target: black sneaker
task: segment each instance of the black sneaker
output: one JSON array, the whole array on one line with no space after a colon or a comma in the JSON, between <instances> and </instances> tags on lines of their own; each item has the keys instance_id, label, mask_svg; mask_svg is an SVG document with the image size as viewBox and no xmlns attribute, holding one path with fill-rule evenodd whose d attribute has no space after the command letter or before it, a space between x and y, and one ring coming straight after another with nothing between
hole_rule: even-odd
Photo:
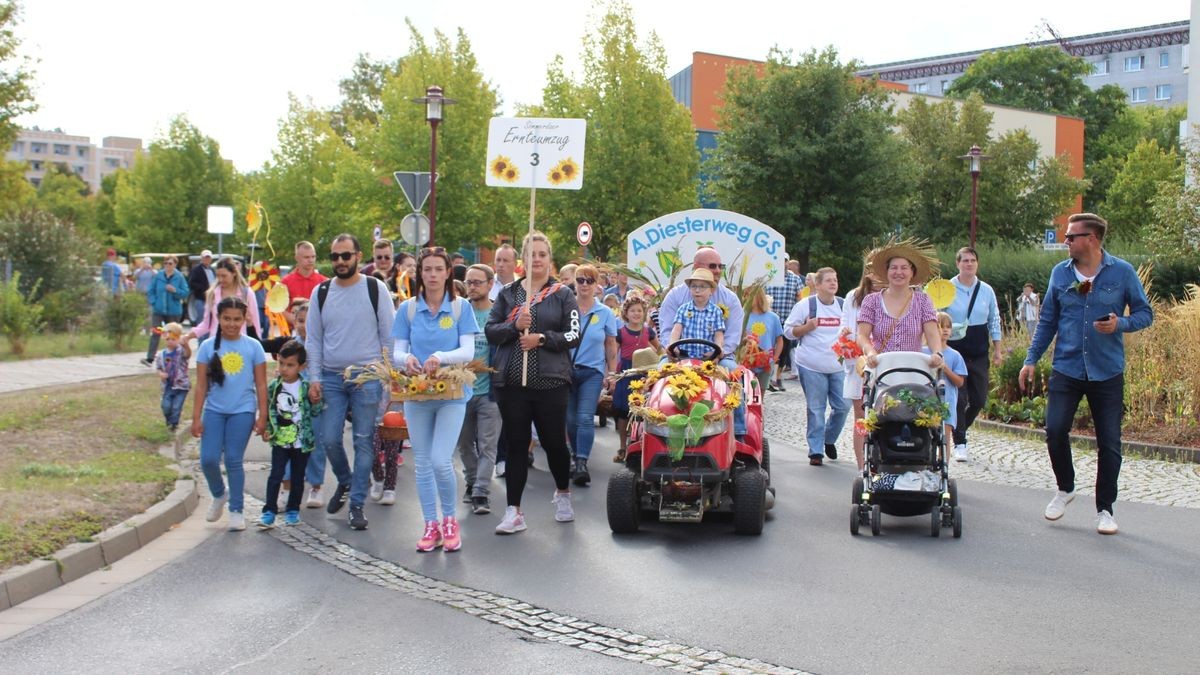
<instances>
[{"instance_id":1,"label":"black sneaker","mask_svg":"<svg viewBox=\"0 0 1200 675\"><path fill-rule=\"evenodd\" d=\"M350 487L350 484L339 484L327 504L326 508L328 514L335 514L341 510L345 504Z\"/></svg>"},{"instance_id":2,"label":"black sneaker","mask_svg":"<svg viewBox=\"0 0 1200 675\"><path fill-rule=\"evenodd\" d=\"M490 513L491 511L489 498L485 497L474 497L471 499L472 503L472 512L476 515L485 515Z\"/></svg>"},{"instance_id":3,"label":"black sneaker","mask_svg":"<svg viewBox=\"0 0 1200 675\"><path fill-rule=\"evenodd\" d=\"M576 459L575 470L573 480L574 484L581 487L588 486L590 482L590 475L588 471L586 459Z\"/></svg>"},{"instance_id":4,"label":"black sneaker","mask_svg":"<svg viewBox=\"0 0 1200 675\"><path fill-rule=\"evenodd\" d=\"M351 529L360 531L367 529L368 523L363 512L363 507L359 506L352 506L349 510L349 522Z\"/></svg>"},{"instance_id":5,"label":"black sneaker","mask_svg":"<svg viewBox=\"0 0 1200 675\"><path fill-rule=\"evenodd\" d=\"M471 496L473 488L471 485L466 485L465 489L463 494L462 503L467 504L473 504L473 499Z\"/></svg>"},{"instance_id":6,"label":"black sneaker","mask_svg":"<svg viewBox=\"0 0 1200 675\"><path fill-rule=\"evenodd\" d=\"M836 448L834 444L826 443L824 447L825 451L825 455L832 460L836 460L838 456Z\"/></svg>"}]
</instances>

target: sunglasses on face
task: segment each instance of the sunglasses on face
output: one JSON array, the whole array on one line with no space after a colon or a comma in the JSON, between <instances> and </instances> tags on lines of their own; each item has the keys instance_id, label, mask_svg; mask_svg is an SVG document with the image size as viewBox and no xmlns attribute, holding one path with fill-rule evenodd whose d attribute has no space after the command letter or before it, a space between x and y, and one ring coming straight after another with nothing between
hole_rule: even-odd
<instances>
[{"instance_id":1,"label":"sunglasses on face","mask_svg":"<svg viewBox=\"0 0 1200 675\"><path fill-rule=\"evenodd\" d=\"M1064 235L1064 239L1069 242L1073 242L1076 238L1083 238L1089 236L1094 233L1088 232L1084 232L1082 233L1069 233Z\"/></svg>"},{"instance_id":2,"label":"sunglasses on face","mask_svg":"<svg viewBox=\"0 0 1200 675\"><path fill-rule=\"evenodd\" d=\"M576 277L575 281L577 285L591 285L596 283L596 280L590 278L582 277Z\"/></svg>"},{"instance_id":3,"label":"sunglasses on face","mask_svg":"<svg viewBox=\"0 0 1200 675\"><path fill-rule=\"evenodd\" d=\"M336 262L340 260L345 261L349 261L353 259L357 252L350 251L345 252L331 252L329 255L329 261Z\"/></svg>"},{"instance_id":4,"label":"sunglasses on face","mask_svg":"<svg viewBox=\"0 0 1200 675\"><path fill-rule=\"evenodd\" d=\"M726 267L726 265L722 263L711 263L706 265L707 269L714 271L719 270L724 270Z\"/></svg>"},{"instance_id":5,"label":"sunglasses on face","mask_svg":"<svg viewBox=\"0 0 1200 675\"><path fill-rule=\"evenodd\" d=\"M375 255L374 258L375 261L387 261L392 259L392 255L383 254L381 255Z\"/></svg>"}]
</instances>

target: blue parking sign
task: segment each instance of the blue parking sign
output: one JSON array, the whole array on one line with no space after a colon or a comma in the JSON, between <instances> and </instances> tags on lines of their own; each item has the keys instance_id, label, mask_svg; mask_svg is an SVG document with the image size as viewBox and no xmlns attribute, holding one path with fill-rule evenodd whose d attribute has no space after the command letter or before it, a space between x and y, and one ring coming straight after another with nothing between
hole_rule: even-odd
<instances>
[{"instance_id":1,"label":"blue parking sign","mask_svg":"<svg viewBox=\"0 0 1200 675\"><path fill-rule=\"evenodd\" d=\"M1045 232L1045 236L1044 243L1048 244L1052 244L1057 242L1057 231L1054 229L1046 229Z\"/></svg>"}]
</instances>

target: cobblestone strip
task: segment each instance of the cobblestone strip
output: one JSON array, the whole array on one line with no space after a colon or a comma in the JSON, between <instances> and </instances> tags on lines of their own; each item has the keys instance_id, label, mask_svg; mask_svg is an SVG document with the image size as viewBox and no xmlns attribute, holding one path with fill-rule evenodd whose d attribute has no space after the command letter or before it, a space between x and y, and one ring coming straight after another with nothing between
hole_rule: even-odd
<instances>
[{"instance_id":1,"label":"cobblestone strip","mask_svg":"<svg viewBox=\"0 0 1200 675\"><path fill-rule=\"evenodd\" d=\"M643 664L689 673L718 674L768 673L780 675L806 672L754 659L742 658L719 651L651 637L561 614L508 597L440 581L358 550L307 524L270 529L272 536L296 550L333 566L368 583L441 604L520 633L523 638L541 640ZM246 503L260 509L263 502L247 494Z\"/></svg>"},{"instance_id":2,"label":"cobblestone strip","mask_svg":"<svg viewBox=\"0 0 1200 675\"><path fill-rule=\"evenodd\" d=\"M1046 491L1048 496L1056 487L1044 442L974 427L969 434L970 461L966 463L953 462L950 473L958 479L974 480ZM1127 457L1123 463L1119 483L1119 500L1188 508L1200 508L1200 465ZM798 382L789 380L787 392L768 394L766 401L766 435L807 450L805 435L806 404ZM1076 449L1074 453L1078 494L1094 495L1094 478L1096 474L1096 456L1092 450ZM837 443L840 458L853 463L853 422L851 414Z\"/></svg>"}]
</instances>

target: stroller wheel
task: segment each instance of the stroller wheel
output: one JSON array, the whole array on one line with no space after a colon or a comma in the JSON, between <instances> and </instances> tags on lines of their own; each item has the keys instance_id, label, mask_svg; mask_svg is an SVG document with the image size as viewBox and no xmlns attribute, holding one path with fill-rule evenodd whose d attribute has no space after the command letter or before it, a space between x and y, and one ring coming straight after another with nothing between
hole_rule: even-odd
<instances>
[{"instance_id":1,"label":"stroller wheel","mask_svg":"<svg viewBox=\"0 0 1200 675\"><path fill-rule=\"evenodd\" d=\"M962 514L961 507L956 506L952 507L953 526L953 538L961 538L962 532Z\"/></svg>"},{"instance_id":2,"label":"stroller wheel","mask_svg":"<svg viewBox=\"0 0 1200 675\"><path fill-rule=\"evenodd\" d=\"M953 477L948 480L949 504L952 507L956 507L958 503L957 483Z\"/></svg>"},{"instance_id":3,"label":"stroller wheel","mask_svg":"<svg viewBox=\"0 0 1200 675\"><path fill-rule=\"evenodd\" d=\"M873 536L879 536L881 529L881 510L880 505L876 504L871 507L871 530Z\"/></svg>"},{"instance_id":4,"label":"stroller wheel","mask_svg":"<svg viewBox=\"0 0 1200 675\"><path fill-rule=\"evenodd\" d=\"M858 535L861 522L861 513L858 505L853 505L851 510L850 527L850 531L852 535Z\"/></svg>"},{"instance_id":5,"label":"stroller wheel","mask_svg":"<svg viewBox=\"0 0 1200 675\"><path fill-rule=\"evenodd\" d=\"M931 510L930 517L930 536L935 538L939 537L942 526L942 516L941 507L936 506Z\"/></svg>"},{"instance_id":6,"label":"stroller wheel","mask_svg":"<svg viewBox=\"0 0 1200 675\"><path fill-rule=\"evenodd\" d=\"M864 481L862 477L856 477L853 482L852 487L852 503L856 505L862 503L862 496L864 485Z\"/></svg>"}]
</instances>

